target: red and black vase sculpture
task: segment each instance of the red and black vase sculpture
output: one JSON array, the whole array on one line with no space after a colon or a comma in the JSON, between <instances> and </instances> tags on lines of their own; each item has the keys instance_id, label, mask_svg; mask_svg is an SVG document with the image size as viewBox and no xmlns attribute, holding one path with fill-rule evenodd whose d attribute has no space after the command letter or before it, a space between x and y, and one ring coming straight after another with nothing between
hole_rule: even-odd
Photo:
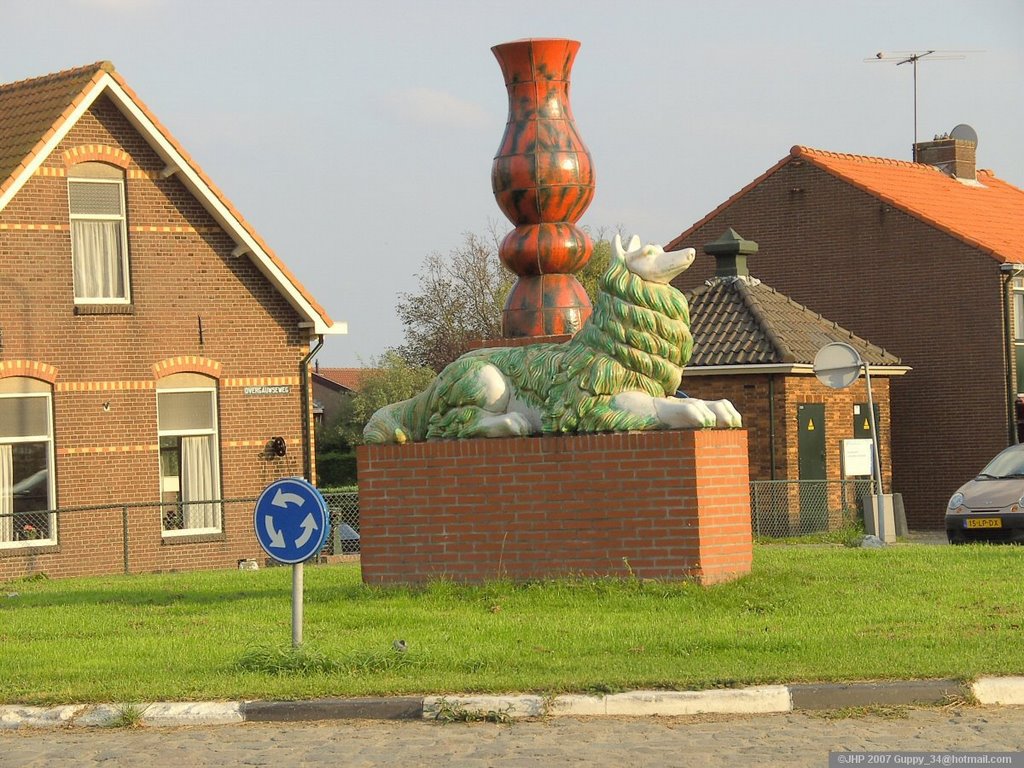
<instances>
[{"instance_id":1,"label":"red and black vase sculpture","mask_svg":"<svg viewBox=\"0 0 1024 768\"><path fill-rule=\"evenodd\" d=\"M516 227L502 242L499 253L503 264L519 277L505 304L503 315L503 337L510 338L574 334L591 314L591 304L586 293L574 274L589 261L593 247L590 237L575 224L588 207L594 195L594 174L590 154L577 132L569 102L569 75L580 43L569 39L527 39L494 46L492 50L501 67L508 94L509 114L506 129L492 166L492 188L499 207Z\"/></svg>"}]
</instances>

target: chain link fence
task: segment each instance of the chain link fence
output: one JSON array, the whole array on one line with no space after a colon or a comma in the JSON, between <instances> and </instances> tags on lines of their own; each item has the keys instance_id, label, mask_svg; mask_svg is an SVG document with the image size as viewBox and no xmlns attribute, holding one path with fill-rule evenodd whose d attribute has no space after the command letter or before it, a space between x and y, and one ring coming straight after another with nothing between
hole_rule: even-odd
<instances>
[{"instance_id":1,"label":"chain link fence","mask_svg":"<svg viewBox=\"0 0 1024 768\"><path fill-rule=\"evenodd\" d=\"M59 538L88 524L88 531L104 530L106 543L123 543L122 557L126 572L132 557L133 536L129 534L129 523L140 516L159 516L165 536L202 527L197 521L207 519L212 527L220 527L222 518L228 507L254 507L256 498L198 502L191 509L188 503L137 503L43 510L21 511L0 515L0 547L20 548L57 542ZM751 481L750 492L752 532L756 537L787 538L852 527L863 522L864 498L874 492L871 480L841 481ZM322 492L329 511L332 529L321 555L358 555L360 551L359 495L357 491L337 492Z\"/></svg>"},{"instance_id":2,"label":"chain link fence","mask_svg":"<svg viewBox=\"0 0 1024 768\"><path fill-rule=\"evenodd\" d=\"M852 527L863 522L863 498L871 495L874 486L871 480L833 481L801 481L779 480L775 481L754 481L750 482L752 528L754 536L777 538L794 537Z\"/></svg>"},{"instance_id":3,"label":"chain link fence","mask_svg":"<svg viewBox=\"0 0 1024 768\"><path fill-rule=\"evenodd\" d=\"M51 514L46 511L33 510L24 512L18 511L8 514L0 515L0 543L29 542L51 539Z\"/></svg>"},{"instance_id":4,"label":"chain link fence","mask_svg":"<svg viewBox=\"0 0 1024 768\"><path fill-rule=\"evenodd\" d=\"M66 549L86 545L109 551L111 557L119 559L126 573L133 559L133 550L145 549L180 535L191 537L222 533L225 517L237 520L252 515L257 498L241 498L188 502L140 502L43 509L36 505L14 505L13 511L0 513L0 550L13 555L22 550L28 554L39 548L61 544ZM331 531L321 555L358 555L360 551L358 492L327 492L322 494L327 503L331 524Z\"/></svg>"},{"instance_id":5,"label":"chain link fence","mask_svg":"<svg viewBox=\"0 0 1024 768\"><path fill-rule=\"evenodd\" d=\"M359 497L358 492L321 492L329 508L331 524L331 535L323 553L334 555L354 555L360 553Z\"/></svg>"}]
</instances>

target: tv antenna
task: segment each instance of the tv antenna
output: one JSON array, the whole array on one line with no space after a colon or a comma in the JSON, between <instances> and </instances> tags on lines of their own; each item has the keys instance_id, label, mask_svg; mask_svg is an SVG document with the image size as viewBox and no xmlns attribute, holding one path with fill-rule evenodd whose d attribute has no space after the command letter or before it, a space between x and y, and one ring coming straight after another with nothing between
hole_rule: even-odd
<instances>
[{"instance_id":1,"label":"tv antenna","mask_svg":"<svg viewBox=\"0 0 1024 768\"><path fill-rule=\"evenodd\" d=\"M913 72L913 105L914 135L912 147L912 155L915 162L917 158L918 117L917 65L919 61L927 57L927 61L950 60L960 60L965 59L967 53L977 53L981 51L947 51L934 49L922 51L901 51L879 52L870 58L866 58L862 61L869 62L896 63L895 65L911 64Z\"/></svg>"}]
</instances>

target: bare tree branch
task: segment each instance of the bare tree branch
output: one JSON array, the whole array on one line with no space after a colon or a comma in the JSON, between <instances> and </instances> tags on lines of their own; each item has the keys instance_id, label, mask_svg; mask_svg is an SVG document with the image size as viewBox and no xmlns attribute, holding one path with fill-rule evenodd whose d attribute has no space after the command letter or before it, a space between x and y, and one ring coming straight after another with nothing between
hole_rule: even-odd
<instances>
[{"instance_id":1,"label":"bare tree branch","mask_svg":"<svg viewBox=\"0 0 1024 768\"><path fill-rule=\"evenodd\" d=\"M497 252L500 235L492 224L488 239L474 233L464 233L462 244L451 251L446 257L436 252L428 254L417 274L419 291L399 293L396 309L404 327L404 344L396 351L413 365L425 366L438 371L469 349L470 343L475 340L501 337L501 311L515 276L500 263Z\"/></svg>"}]
</instances>

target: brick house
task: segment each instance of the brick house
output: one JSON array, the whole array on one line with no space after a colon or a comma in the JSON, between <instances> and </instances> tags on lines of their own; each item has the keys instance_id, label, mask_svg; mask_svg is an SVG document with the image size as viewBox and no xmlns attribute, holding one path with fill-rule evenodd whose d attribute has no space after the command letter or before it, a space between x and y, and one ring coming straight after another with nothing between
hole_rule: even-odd
<instances>
[{"instance_id":1,"label":"brick house","mask_svg":"<svg viewBox=\"0 0 1024 768\"><path fill-rule=\"evenodd\" d=\"M336 325L106 61L0 87L0 579L41 571L58 576L129 570L148 571L227 566L261 553L252 530L252 505L215 502L256 496L266 484L283 476L314 476L308 361L326 334L345 332L344 323Z\"/></svg>"},{"instance_id":2,"label":"brick house","mask_svg":"<svg viewBox=\"0 0 1024 768\"><path fill-rule=\"evenodd\" d=\"M361 380L366 368L320 367L317 363L312 372L312 379L315 421L317 427L332 424L337 416L343 398L359 391Z\"/></svg>"},{"instance_id":3,"label":"brick house","mask_svg":"<svg viewBox=\"0 0 1024 768\"><path fill-rule=\"evenodd\" d=\"M706 244L692 269L713 262L714 274L702 285L686 290L695 349L680 386L687 395L704 399L727 398L739 409L748 433L749 473L754 489L755 522L761 525L760 533L782 536L842 525L858 508L858 494L869 491L870 453L855 467L850 457L865 450L863 441L871 438L866 379L862 376L846 389L829 389L817 379L812 368L816 354L826 345L838 341L850 345L869 366L878 432L882 486L891 487L890 380L907 372L899 358L789 298L753 275L747 260L759 251L758 243L746 240L730 228L714 242Z\"/></svg>"},{"instance_id":4,"label":"brick house","mask_svg":"<svg viewBox=\"0 0 1024 768\"><path fill-rule=\"evenodd\" d=\"M916 145L916 162L843 154L796 146L783 159L671 241L666 248L699 247L731 226L758 241L757 275L798 303L823 313L861 337L897 352L913 373L892 382L892 490L902 494L910 528L941 528L948 495L999 450L1017 439L1014 407L1024 388L1024 280L1017 276L1024 268L1024 192L985 170L975 170L975 142L950 137ZM705 260L676 279L680 289L696 286L712 274L713 266Z\"/></svg>"}]
</instances>

